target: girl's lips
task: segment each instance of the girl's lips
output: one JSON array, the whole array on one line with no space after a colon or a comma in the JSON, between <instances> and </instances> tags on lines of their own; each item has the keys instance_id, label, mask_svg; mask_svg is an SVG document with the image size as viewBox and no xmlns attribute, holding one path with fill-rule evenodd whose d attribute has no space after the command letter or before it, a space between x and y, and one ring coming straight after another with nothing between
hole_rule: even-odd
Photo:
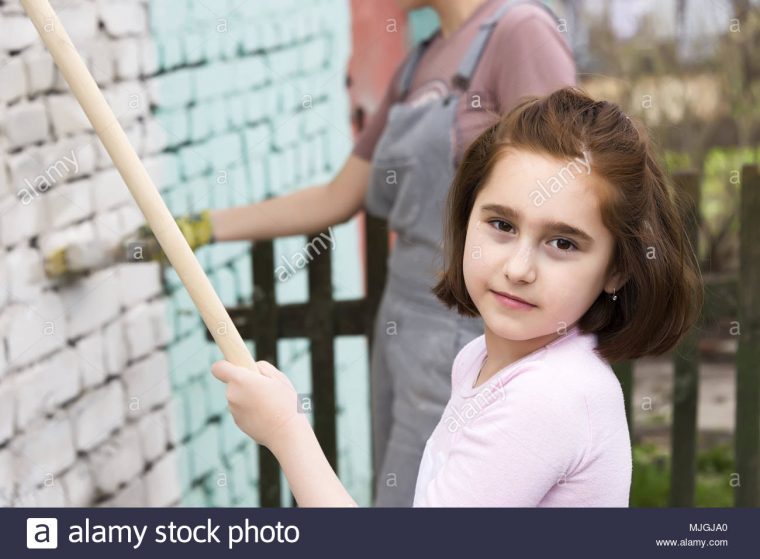
<instances>
[{"instance_id":1,"label":"girl's lips","mask_svg":"<svg viewBox=\"0 0 760 559\"><path fill-rule=\"evenodd\" d=\"M534 308L536 306L531 304L524 301L513 298L505 294L491 290L497 300L502 304L509 308L514 309L525 309L525 310Z\"/></svg>"}]
</instances>

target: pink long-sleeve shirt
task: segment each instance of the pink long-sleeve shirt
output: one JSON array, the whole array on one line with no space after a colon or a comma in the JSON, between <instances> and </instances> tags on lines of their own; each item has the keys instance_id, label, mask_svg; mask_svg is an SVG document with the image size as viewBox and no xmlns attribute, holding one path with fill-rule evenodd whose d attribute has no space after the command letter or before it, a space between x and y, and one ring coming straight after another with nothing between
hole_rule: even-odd
<instances>
[{"instance_id":1,"label":"pink long-sleeve shirt","mask_svg":"<svg viewBox=\"0 0 760 559\"><path fill-rule=\"evenodd\" d=\"M628 507L632 471L632 453L621 385L608 363L595 353L596 335L582 333L577 326L542 348L510 364L477 388L472 388L486 355L485 334L475 338L459 351L452 368L452 393L440 421L426 444L418 475L413 507Z\"/></svg>"}]
</instances>

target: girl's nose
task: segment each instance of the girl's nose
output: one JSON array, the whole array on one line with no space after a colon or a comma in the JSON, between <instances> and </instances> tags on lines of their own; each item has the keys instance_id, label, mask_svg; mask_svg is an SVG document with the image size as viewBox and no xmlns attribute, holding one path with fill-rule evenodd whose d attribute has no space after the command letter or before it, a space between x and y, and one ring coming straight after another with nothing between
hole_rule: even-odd
<instances>
[{"instance_id":1,"label":"girl's nose","mask_svg":"<svg viewBox=\"0 0 760 559\"><path fill-rule=\"evenodd\" d=\"M515 246L516 250L507 256L502 271L509 280L513 282L532 283L535 279L536 274L534 262L534 252L533 247L526 242L520 242Z\"/></svg>"}]
</instances>

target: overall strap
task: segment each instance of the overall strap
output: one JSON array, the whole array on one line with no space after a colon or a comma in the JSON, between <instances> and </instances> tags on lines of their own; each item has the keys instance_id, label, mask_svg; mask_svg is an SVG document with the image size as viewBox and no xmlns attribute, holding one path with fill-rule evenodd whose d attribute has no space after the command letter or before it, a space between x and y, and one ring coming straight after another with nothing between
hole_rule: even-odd
<instances>
[{"instance_id":1,"label":"overall strap","mask_svg":"<svg viewBox=\"0 0 760 559\"><path fill-rule=\"evenodd\" d=\"M463 91L466 91L492 33L497 24L507 11L516 6L523 4L531 4L540 7L549 13L553 19L559 23L559 20L552 10L542 2L533 0L509 0L502 5L494 14L481 24L477 34L461 62L457 72L452 79L453 85L459 88Z\"/></svg>"},{"instance_id":2,"label":"overall strap","mask_svg":"<svg viewBox=\"0 0 760 559\"><path fill-rule=\"evenodd\" d=\"M404 99L410 89L416 68L429 43L433 40L440 30L438 29L418 44L416 48L407 61L399 79L399 99Z\"/></svg>"}]
</instances>

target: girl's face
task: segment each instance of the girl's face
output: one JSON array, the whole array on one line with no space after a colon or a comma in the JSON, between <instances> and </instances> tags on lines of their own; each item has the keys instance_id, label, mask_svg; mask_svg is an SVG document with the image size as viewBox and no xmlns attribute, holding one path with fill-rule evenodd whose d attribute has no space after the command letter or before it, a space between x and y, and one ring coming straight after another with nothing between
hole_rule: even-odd
<instances>
[{"instance_id":1,"label":"girl's face","mask_svg":"<svg viewBox=\"0 0 760 559\"><path fill-rule=\"evenodd\" d=\"M525 340L562 333L580 319L603 290L609 292L618 287L617 276L607 273L613 254L614 238L602 223L598 196L608 185L591 173L591 163L586 157L567 160L520 150L509 150L496 163L487 181L476 197L468 224L463 261L463 269L466 287L487 328L502 339ZM521 304L498 294L510 294L525 301Z\"/></svg>"}]
</instances>

